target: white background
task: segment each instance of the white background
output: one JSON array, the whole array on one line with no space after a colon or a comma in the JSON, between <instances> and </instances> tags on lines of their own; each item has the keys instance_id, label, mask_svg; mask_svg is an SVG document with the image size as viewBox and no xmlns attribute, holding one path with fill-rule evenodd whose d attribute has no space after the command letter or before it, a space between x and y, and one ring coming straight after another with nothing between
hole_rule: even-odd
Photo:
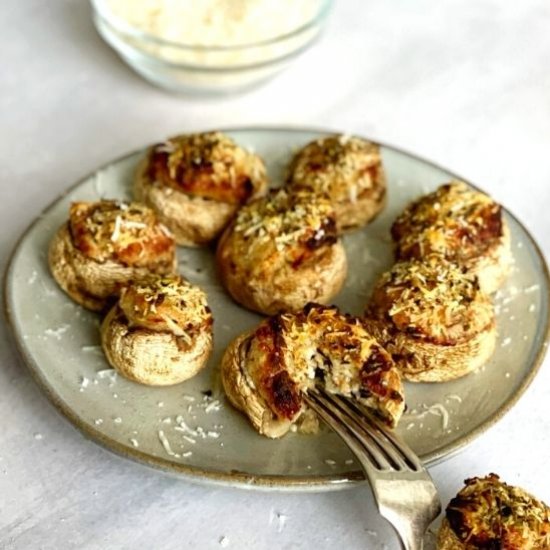
<instances>
[{"instance_id":1,"label":"white background","mask_svg":"<svg viewBox=\"0 0 550 550\"><path fill-rule=\"evenodd\" d=\"M459 173L486 189L518 216L535 235L547 256L550 250L550 4L544 0L408 0L337 0L324 40L276 80L246 95L212 101L168 95L137 78L96 35L85 0L3 0L0 7L1 46L0 101L0 260L2 269L17 237L40 210L72 182L116 156L178 132L239 125L284 124L327 127L360 134L405 148ZM220 537L226 536L229 548L275 549L398 548L392 532L376 514L367 486L334 493L312 494L263 493L187 483L120 459L85 439L52 409L16 357L3 322L0 336L0 549L146 549L221 548ZM457 456L431 470L445 503L456 492L464 478L493 471L550 501L550 480L547 469L550 429L548 394L550 375L547 361L537 379L510 415Z\"/></svg>"}]
</instances>

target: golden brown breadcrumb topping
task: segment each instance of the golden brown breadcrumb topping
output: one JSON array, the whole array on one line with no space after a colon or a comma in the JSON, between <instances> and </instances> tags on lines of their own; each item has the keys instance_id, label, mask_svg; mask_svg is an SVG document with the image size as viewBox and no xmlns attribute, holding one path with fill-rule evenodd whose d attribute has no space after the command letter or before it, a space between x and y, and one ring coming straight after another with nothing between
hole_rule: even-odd
<instances>
[{"instance_id":1,"label":"golden brown breadcrumb topping","mask_svg":"<svg viewBox=\"0 0 550 550\"><path fill-rule=\"evenodd\" d=\"M203 290L177 275L161 277L152 276L145 280L130 285L122 290L119 304L129 323L130 327L136 326L152 330L169 332L190 340L195 333L210 326L213 322L206 295Z\"/></svg>"},{"instance_id":2,"label":"golden brown breadcrumb topping","mask_svg":"<svg viewBox=\"0 0 550 550\"><path fill-rule=\"evenodd\" d=\"M379 184L383 176L380 152L378 145L356 137L340 135L335 135L311 142L298 152L290 165L289 182L294 186L304 188L310 191L326 193L333 202L354 202L363 194L370 191Z\"/></svg>"},{"instance_id":3,"label":"golden brown breadcrumb topping","mask_svg":"<svg viewBox=\"0 0 550 550\"><path fill-rule=\"evenodd\" d=\"M166 264L171 266L175 253L175 242L169 230L158 222L153 210L140 203L128 203L111 200L103 200L96 202L76 202L71 204L69 216L69 227L74 246L86 256L99 262L111 260L130 266L141 267Z\"/></svg>"},{"instance_id":4,"label":"golden brown breadcrumb topping","mask_svg":"<svg viewBox=\"0 0 550 550\"><path fill-rule=\"evenodd\" d=\"M332 245L338 240L333 207L326 197L314 197L306 192L291 193L284 189L270 190L267 196L241 208L238 213L233 228L234 246L244 248L251 257L256 251L265 250L264 255L272 249L277 252L284 252L289 256L291 263L298 265L302 262L315 250L325 245Z\"/></svg>"},{"instance_id":5,"label":"golden brown breadcrumb topping","mask_svg":"<svg viewBox=\"0 0 550 550\"><path fill-rule=\"evenodd\" d=\"M240 147L229 137L219 132L206 133L177 136L153 147L148 158L149 165L148 174L151 181L168 186L191 195L233 204L240 204L245 202L265 184L267 177L264 164L258 156Z\"/></svg>"},{"instance_id":6,"label":"golden brown breadcrumb topping","mask_svg":"<svg viewBox=\"0 0 550 550\"><path fill-rule=\"evenodd\" d=\"M471 188L463 182L454 181L440 187L434 192L422 197L408 206L393 224L391 231L397 247L396 252L398 259L420 258L431 253L439 253L452 260L461 262L479 256L503 237L502 208L488 196Z\"/></svg>"},{"instance_id":7,"label":"golden brown breadcrumb topping","mask_svg":"<svg viewBox=\"0 0 550 550\"><path fill-rule=\"evenodd\" d=\"M466 485L450 502L446 510L446 516L452 530L468 550L480 549L495 550L541 550L550 548L550 508L520 488L508 485L500 480L497 475L491 474L483 478L474 477L465 481Z\"/></svg>"},{"instance_id":8,"label":"golden brown breadcrumb topping","mask_svg":"<svg viewBox=\"0 0 550 550\"><path fill-rule=\"evenodd\" d=\"M470 274L463 268L436 255L431 255L423 260L415 260L398 262L377 281L367 310L367 316L388 322L397 330L417 338L443 345L453 345L468 340L494 323L494 311L490 298L480 290L476 277Z\"/></svg>"}]
</instances>

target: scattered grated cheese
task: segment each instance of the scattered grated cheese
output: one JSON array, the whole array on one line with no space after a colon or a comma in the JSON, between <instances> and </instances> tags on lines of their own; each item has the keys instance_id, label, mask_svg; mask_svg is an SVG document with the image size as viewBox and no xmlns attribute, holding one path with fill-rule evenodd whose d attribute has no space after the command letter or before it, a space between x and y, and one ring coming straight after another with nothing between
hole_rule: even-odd
<instances>
[{"instance_id":1,"label":"scattered grated cheese","mask_svg":"<svg viewBox=\"0 0 550 550\"><path fill-rule=\"evenodd\" d=\"M225 548L229 546L229 539L225 536L221 536L218 541L219 545L223 548Z\"/></svg>"},{"instance_id":2,"label":"scattered grated cheese","mask_svg":"<svg viewBox=\"0 0 550 550\"><path fill-rule=\"evenodd\" d=\"M94 420L95 425L101 425L103 423L103 419L101 418L99 418Z\"/></svg>"},{"instance_id":3,"label":"scattered grated cheese","mask_svg":"<svg viewBox=\"0 0 550 550\"><path fill-rule=\"evenodd\" d=\"M428 410L431 414L435 414L441 416L442 420L442 429L444 430L448 427L449 421L449 414L446 408L440 403L433 404Z\"/></svg>"},{"instance_id":4,"label":"scattered grated cheese","mask_svg":"<svg viewBox=\"0 0 550 550\"><path fill-rule=\"evenodd\" d=\"M327 465L331 466L335 466L336 464L337 463L333 460L329 459L325 459L325 461L324 461Z\"/></svg>"},{"instance_id":5,"label":"scattered grated cheese","mask_svg":"<svg viewBox=\"0 0 550 550\"><path fill-rule=\"evenodd\" d=\"M183 397L184 400L188 401L193 402L195 401L195 397L192 397L194 396L184 394Z\"/></svg>"},{"instance_id":6,"label":"scattered grated cheese","mask_svg":"<svg viewBox=\"0 0 550 550\"><path fill-rule=\"evenodd\" d=\"M221 408L221 404L219 400L215 400L211 402L204 409L207 414L214 411L216 412L220 410Z\"/></svg>"},{"instance_id":7,"label":"scattered grated cheese","mask_svg":"<svg viewBox=\"0 0 550 550\"><path fill-rule=\"evenodd\" d=\"M28 282L29 286L30 285L34 284L36 280L38 275L36 271L33 271L27 282Z\"/></svg>"},{"instance_id":8,"label":"scattered grated cheese","mask_svg":"<svg viewBox=\"0 0 550 550\"><path fill-rule=\"evenodd\" d=\"M171 447L169 441L165 435L163 430L159 430L158 432L158 436L161 443L166 453L170 456L177 457L175 458L179 458L182 456L179 454L174 452Z\"/></svg>"},{"instance_id":9,"label":"scattered grated cheese","mask_svg":"<svg viewBox=\"0 0 550 550\"><path fill-rule=\"evenodd\" d=\"M536 308L535 304L531 304L529 307L528 311L532 313L533 312L537 309Z\"/></svg>"},{"instance_id":10,"label":"scattered grated cheese","mask_svg":"<svg viewBox=\"0 0 550 550\"><path fill-rule=\"evenodd\" d=\"M34 439L37 440L41 440L43 439L43 435L40 433L35 433L34 435Z\"/></svg>"},{"instance_id":11,"label":"scattered grated cheese","mask_svg":"<svg viewBox=\"0 0 550 550\"><path fill-rule=\"evenodd\" d=\"M117 215L115 221L114 228L110 238L111 242L115 242L119 239L121 230L121 217Z\"/></svg>"},{"instance_id":12,"label":"scattered grated cheese","mask_svg":"<svg viewBox=\"0 0 550 550\"><path fill-rule=\"evenodd\" d=\"M69 329L70 325L69 324L65 324L60 327L56 329L47 329L43 332L46 336L50 336L56 338L57 340L61 340L63 334Z\"/></svg>"},{"instance_id":13,"label":"scattered grated cheese","mask_svg":"<svg viewBox=\"0 0 550 550\"><path fill-rule=\"evenodd\" d=\"M134 438L130 438L130 442L133 446L133 447L137 448L139 445L138 440Z\"/></svg>"},{"instance_id":14,"label":"scattered grated cheese","mask_svg":"<svg viewBox=\"0 0 550 550\"><path fill-rule=\"evenodd\" d=\"M122 419L121 417L117 417L113 419L114 423L118 424L122 423Z\"/></svg>"},{"instance_id":15,"label":"scattered grated cheese","mask_svg":"<svg viewBox=\"0 0 550 550\"><path fill-rule=\"evenodd\" d=\"M450 394L448 395L447 395L446 399L450 400L454 400L460 403L463 401L462 397L456 394Z\"/></svg>"},{"instance_id":16,"label":"scattered grated cheese","mask_svg":"<svg viewBox=\"0 0 550 550\"><path fill-rule=\"evenodd\" d=\"M190 443L192 444L196 444L196 440L187 435L183 435L183 439L184 439Z\"/></svg>"},{"instance_id":17,"label":"scattered grated cheese","mask_svg":"<svg viewBox=\"0 0 550 550\"><path fill-rule=\"evenodd\" d=\"M121 224L122 223L128 228L142 229L147 228L147 224L146 224L142 222L138 222L129 220L122 220ZM127 205L124 205L126 208L127 210Z\"/></svg>"},{"instance_id":18,"label":"scattered grated cheese","mask_svg":"<svg viewBox=\"0 0 550 550\"><path fill-rule=\"evenodd\" d=\"M513 340L509 337L507 337L502 341L501 346L501 347L505 347L509 345L512 341Z\"/></svg>"},{"instance_id":19,"label":"scattered grated cheese","mask_svg":"<svg viewBox=\"0 0 550 550\"><path fill-rule=\"evenodd\" d=\"M95 374L101 379L107 378L116 378L117 374L115 370L116 369L104 369L99 371Z\"/></svg>"},{"instance_id":20,"label":"scattered grated cheese","mask_svg":"<svg viewBox=\"0 0 550 550\"><path fill-rule=\"evenodd\" d=\"M187 425L181 415L176 416L176 423L179 425L174 428L174 429L178 431L181 431L195 437L199 436L199 430L194 430Z\"/></svg>"}]
</instances>

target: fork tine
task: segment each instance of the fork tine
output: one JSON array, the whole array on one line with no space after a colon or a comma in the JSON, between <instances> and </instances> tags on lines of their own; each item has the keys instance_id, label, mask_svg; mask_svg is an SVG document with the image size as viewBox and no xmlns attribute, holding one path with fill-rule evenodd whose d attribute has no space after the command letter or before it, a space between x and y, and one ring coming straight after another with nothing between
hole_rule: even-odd
<instances>
[{"instance_id":1,"label":"fork tine","mask_svg":"<svg viewBox=\"0 0 550 550\"><path fill-rule=\"evenodd\" d=\"M401 459L405 461L408 467L417 472L423 468L422 464L418 457L406 443L395 435L395 433L385 425L368 410L350 399L340 396L335 396L348 410L352 414L356 416L364 421L365 417L369 419L369 426L375 433L383 438L381 441L388 440L394 450L400 453Z\"/></svg>"},{"instance_id":2,"label":"fork tine","mask_svg":"<svg viewBox=\"0 0 550 550\"><path fill-rule=\"evenodd\" d=\"M387 441L384 433L370 425L371 416L366 416L360 412L359 413L351 407L348 399L330 393L322 389L317 389L322 398L339 409L344 416L344 421L350 424L352 429L355 429L356 435L364 438L366 433L369 437L369 440L371 444L376 446L379 451L383 453L390 464L389 469L401 470L411 468L406 458L392 443Z\"/></svg>"},{"instance_id":3,"label":"fork tine","mask_svg":"<svg viewBox=\"0 0 550 550\"><path fill-rule=\"evenodd\" d=\"M356 433L352 429L347 421L342 419L342 415L322 399L316 392L311 391L307 394L304 394L304 399L308 404L345 442L365 467L369 466L376 470L383 470L391 469L391 465L376 447L369 447L364 444L363 440L367 438L371 440L371 436L367 434L364 438L358 438Z\"/></svg>"}]
</instances>

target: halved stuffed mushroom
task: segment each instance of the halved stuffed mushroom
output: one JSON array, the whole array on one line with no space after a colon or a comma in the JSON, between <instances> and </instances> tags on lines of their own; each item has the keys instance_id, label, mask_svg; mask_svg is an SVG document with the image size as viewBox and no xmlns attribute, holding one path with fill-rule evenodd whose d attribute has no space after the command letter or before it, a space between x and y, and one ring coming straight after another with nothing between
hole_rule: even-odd
<instances>
[{"instance_id":1,"label":"halved stuffed mushroom","mask_svg":"<svg viewBox=\"0 0 550 550\"><path fill-rule=\"evenodd\" d=\"M401 377L390 356L365 328L360 319L342 313L335 307L328 307L317 304L308 304L301 312L278 314L264 321L254 330L235 339L228 347L222 360L222 380L227 395L233 405L247 415L255 429L267 437L276 438L286 434L293 424L299 424L305 419L311 426L311 415L301 395L320 383L327 391L357 399L358 403L370 409L392 427L396 425L404 409L404 398Z\"/></svg>"}]
</instances>

